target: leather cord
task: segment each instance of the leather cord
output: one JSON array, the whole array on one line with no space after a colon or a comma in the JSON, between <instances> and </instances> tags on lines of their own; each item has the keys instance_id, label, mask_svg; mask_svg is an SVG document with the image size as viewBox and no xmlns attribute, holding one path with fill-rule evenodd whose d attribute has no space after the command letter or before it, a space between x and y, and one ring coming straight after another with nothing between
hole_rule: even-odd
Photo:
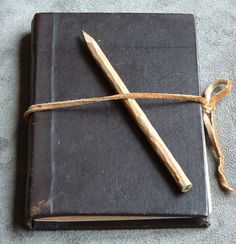
<instances>
[{"instance_id":1,"label":"leather cord","mask_svg":"<svg viewBox=\"0 0 236 244\"><path fill-rule=\"evenodd\" d=\"M225 97L229 93L232 91L232 81L227 79L221 79L213 82L209 85L205 91L203 96L189 95L181 94L159 93L135 93L119 94L108 96L95 97L61 101L45 103L31 105L24 114L24 118L27 122L31 113L45 111L49 110L62 109L79 106L90 104L98 103L108 101L120 100L125 99L148 99L171 100L176 100L184 102L191 102L200 103L202 106L203 116L203 120L210 140L218 161L218 181L222 189L227 192L231 192L236 190L234 188L230 187L225 176L224 169L225 162L223 152L221 148L217 132L215 119L216 107L217 103ZM222 85L226 86L219 91L220 92L215 92L216 89L220 89Z\"/></svg>"}]
</instances>

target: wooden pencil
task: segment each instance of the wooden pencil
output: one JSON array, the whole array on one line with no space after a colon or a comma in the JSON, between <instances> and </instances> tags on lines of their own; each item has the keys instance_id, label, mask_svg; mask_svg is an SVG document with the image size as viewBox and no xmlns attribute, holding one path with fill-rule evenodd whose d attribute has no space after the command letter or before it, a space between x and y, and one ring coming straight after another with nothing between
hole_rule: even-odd
<instances>
[{"instance_id":1,"label":"wooden pencil","mask_svg":"<svg viewBox=\"0 0 236 244\"><path fill-rule=\"evenodd\" d=\"M187 192L192 188L192 184L178 163L157 132L148 119L143 111L138 104L134 99L124 99L123 101L129 112L148 140L157 154L159 155L163 162L175 181L182 192ZM122 94L130 93L128 89L103 52L95 40L90 35L83 31L83 36L92 55L95 59L107 77L110 83L117 93Z\"/></svg>"}]
</instances>

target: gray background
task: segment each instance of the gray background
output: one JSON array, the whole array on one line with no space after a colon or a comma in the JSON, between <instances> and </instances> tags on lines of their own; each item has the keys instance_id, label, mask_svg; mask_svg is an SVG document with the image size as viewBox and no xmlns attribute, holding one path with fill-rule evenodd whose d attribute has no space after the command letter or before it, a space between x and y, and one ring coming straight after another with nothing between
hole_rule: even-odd
<instances>
[{"instance_id":1,"label":"gray background","mask_svg":"<svg viewBox=\"0 0 236 244\"><path fill-rule=\"evenodd\" d=\"M50 11L59 12L144 12L171 13L191 13L196 16L199 63L199 76L202 91L212 80L222 77L235 79L236 1L232 0L155 0L146 1L138 0L100 1L102 0L64 1L0 0L0 243L135 243L236 243L236 237L236 194L227 195L222 192L218 186L215 175L216 166L208 146L208 154L213 210L211 217L211 226L207 229L135 230L109 231L87 231L33 232L27 231L22 228L24 197L24 181L26 170L26 126L22 119L22 114L28 105L29 81L29 39L27 35L30 31L31 20L35 12L46 12ZM229 181L236 187L236 166L235 162L236 154L236 101L235 90L218 105L217 123L226 160L226 171Z\"/></svg>"}]
</instances>

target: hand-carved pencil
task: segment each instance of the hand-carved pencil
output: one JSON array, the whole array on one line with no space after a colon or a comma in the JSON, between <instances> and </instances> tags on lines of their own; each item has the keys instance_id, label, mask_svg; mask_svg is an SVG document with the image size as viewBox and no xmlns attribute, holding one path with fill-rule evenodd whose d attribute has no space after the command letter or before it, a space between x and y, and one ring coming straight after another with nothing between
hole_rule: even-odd
<instances>
[{"instance_id":1,"label":"hand-carved pencil","mask_svg":"<svg viewBox=\"0 0 236 244\"><path fill-rule=\"evenodd\" d=\"M167 168L171 174L178 186L182 192L186 192L190 190L192 186L192 184L180 166L171 153L150 122L138 104L134 99L124 99L123 101L127 108L130 113L152 146L155 151L162 159L164 164ZM95 40L89 35L85 32L82 32L88 47L91 53L107 77L109 82L118 93L129 93L129 91L105 55Z\"/></svg>"}]
</instances>

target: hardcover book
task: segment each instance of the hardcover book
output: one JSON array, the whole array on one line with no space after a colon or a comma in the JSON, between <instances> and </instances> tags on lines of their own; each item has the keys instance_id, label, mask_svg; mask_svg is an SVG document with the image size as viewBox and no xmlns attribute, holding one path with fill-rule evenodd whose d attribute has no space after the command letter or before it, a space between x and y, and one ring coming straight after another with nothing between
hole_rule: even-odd
<instances>
[{"instance_id":1,"label":"hardcover book","mask_svg":"<svg viewBox=\"0 0 236 244\"><path fill-rule=\"evenodd\" d=\"M28 197L26 203L27 226L32 229L102 229L189 227L207 227L210 204L209 187L204 130L200 105L195 103L157 100L137 100L142 109L193 184L192 189L187 193L181 193L164 166L140 130L132 119L121 101L112 101L71 108L50 111L36 112L30 116L29 124ZM115 93L91 55L83 39L82 30L91 34L97 41L131 92L162 92L199 95L199 89L195 29L194 16L182 14L118 13L81 13L77 14L41 13L35 15L32 25L32 66L31 99L32 104L81 98L110 95Z\"/></svg>"}]
</instances>

